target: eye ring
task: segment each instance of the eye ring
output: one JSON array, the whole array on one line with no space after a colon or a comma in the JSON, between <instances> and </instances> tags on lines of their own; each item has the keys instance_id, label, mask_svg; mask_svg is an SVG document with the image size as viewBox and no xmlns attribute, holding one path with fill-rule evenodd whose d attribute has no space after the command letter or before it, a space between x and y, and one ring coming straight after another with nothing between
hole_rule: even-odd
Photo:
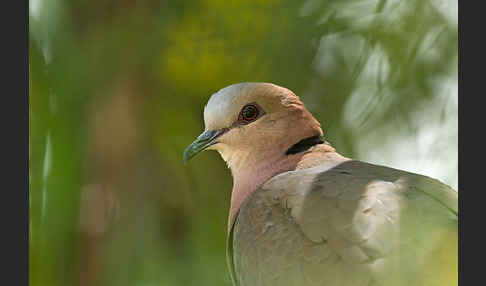
<instances>
[{"instance_id":1,"label":"eye ring","mask_svg":"<svg viewBox=\"0 0 486 286\"><path fill-rule=\"evenodd\" d=\"M260 112L258 107L254 104L246 104L242 109L239 115L238 121L243 124L247 124L255 120L259 117Z\"/></svg>"}]
</instances>

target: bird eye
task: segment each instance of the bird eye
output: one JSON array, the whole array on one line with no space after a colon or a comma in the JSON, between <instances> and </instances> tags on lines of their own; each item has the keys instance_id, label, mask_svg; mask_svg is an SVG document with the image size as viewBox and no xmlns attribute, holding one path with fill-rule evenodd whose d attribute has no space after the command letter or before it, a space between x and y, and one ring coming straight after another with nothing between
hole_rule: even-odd
<instances>
[{"instance_id":1,"label":"bird eye","mask_svg":"<svg viewBox=\"0 0 486 286\"><path fill-rule=\"evenodd\" d=\"M253 104L249 104L245 106L244 106L240 113L239 117L239 121L244 124L246 124L258 118L259 113L259 109L254 105Z\"/></svg>"}]
</instances>

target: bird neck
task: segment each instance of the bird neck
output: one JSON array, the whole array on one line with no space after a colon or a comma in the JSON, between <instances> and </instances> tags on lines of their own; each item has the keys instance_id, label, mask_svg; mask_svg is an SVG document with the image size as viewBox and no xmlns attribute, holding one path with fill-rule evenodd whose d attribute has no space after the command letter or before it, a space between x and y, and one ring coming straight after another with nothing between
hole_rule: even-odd
<instances>
[{"instance_id":1,"label":"bird neck","mask_svg":"<svg viewBox=\"0 0 486 286\"><path fill-rule=\"evenodd\" d=\"M345 158L335 152L335 149L328 144L324 143L312 147L304 152L292 154L286 154L284 150L278 154L274 152L261 152L258 161L252 160L254 158L251 153L246 153L241 162L230 166L232 172L234 183L231 198L231 204L228 225L230 229L240 208L249 196L271 178L284 172L312 167L329 160L334 157L332 154Z\"/></svg>"}]
</instances>

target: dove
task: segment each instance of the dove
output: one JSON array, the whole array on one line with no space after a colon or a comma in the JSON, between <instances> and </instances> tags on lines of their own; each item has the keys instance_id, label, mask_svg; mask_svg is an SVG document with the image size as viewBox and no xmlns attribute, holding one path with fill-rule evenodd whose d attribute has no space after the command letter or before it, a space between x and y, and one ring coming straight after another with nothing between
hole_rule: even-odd
<instances>
[{"instance_id":1,"label":"dove","mask_svg":"<svg viewBox=\"0 0 486 286\"><path fill-rule=\"evenodd\" d=\"M415 285L440 286L458 284L458 192L438 180L422 175L352 159L341 155L324 137L320 124L306 108L300 98L289 89L270 83L249 83L235 83L220 90L211 96L204 109L205 131L184 150L183 159L185 163L203 150L216 150L231 170L233 181L227 231L227 261L232 282L238 286L262 286L271 285L294 286L383 286Z\"/></svg>"}]
</instances>

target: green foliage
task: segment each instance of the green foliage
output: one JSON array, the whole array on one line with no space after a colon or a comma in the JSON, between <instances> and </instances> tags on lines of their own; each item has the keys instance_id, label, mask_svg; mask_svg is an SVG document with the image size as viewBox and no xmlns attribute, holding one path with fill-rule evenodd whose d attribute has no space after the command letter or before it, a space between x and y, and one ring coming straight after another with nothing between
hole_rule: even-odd
<instances>
[{"instance_id":1,"label":"green foliage","mask_svg":"<svg viewBox=\"0 0 486 286\"><path fill-rule=\"evenodd\" d=\"M368 153L360 151L372 145L379 149L394 145L394 138L418 138L426 122L439 122L428 131L435 135L445 125L449 136L438 153L428 152L424 160L442 162L443 157L457 159L457 105L449 106L447 84L457 82L457 19L446 13L454 3L428 0L389 1L384 0L306 1L275 0L229 1L218 0L196 1L110 1L70 1L38 0L30 2L30 253L30 284L38 285L230 285L225 263L225 233L231 186L231 174L215 152L204 152L187 167L182 164L182 150L203 130L202 109L210 95L226 85L244 81L272 82L289 88L301 97L311 111L323 124L326 138L344 155L360 159ZM457 185L457 161L447 160L449 167L440 179ZM417 142L409 148L416 149L423 143ZM398 167L390 158L386 165ZM391 157L374 157L378 162ZM438 111L439 117L424 106Z\"/></svg>"}]
</instances>

